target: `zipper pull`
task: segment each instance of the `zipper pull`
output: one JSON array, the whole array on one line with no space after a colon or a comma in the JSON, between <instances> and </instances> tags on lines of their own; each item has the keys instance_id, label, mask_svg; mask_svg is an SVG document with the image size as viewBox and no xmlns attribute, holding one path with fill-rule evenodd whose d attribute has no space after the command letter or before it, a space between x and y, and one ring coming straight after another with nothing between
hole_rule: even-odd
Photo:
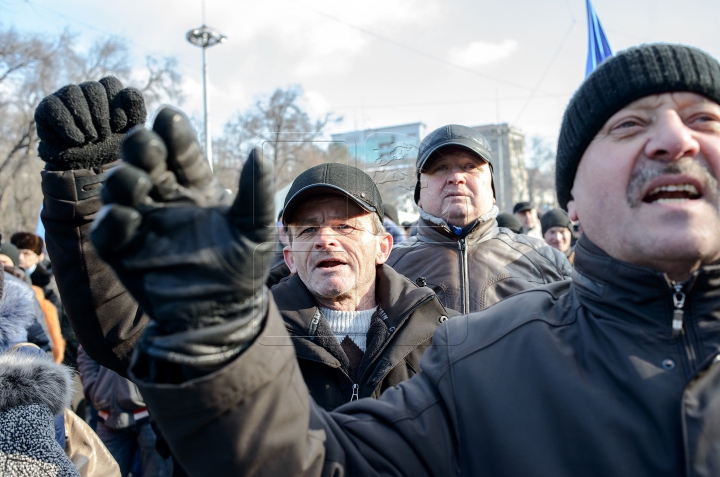
<instances>
[{"instance_id":1,"label":"zipper pull","mask_svg":"<svg viewBox=\"0 0 720 477\"><path fill-rule=\"evenodd\" d=\"M320 319L321 314L319 310L316 310L311 321L311 323L308 331L309 339L312 341L314 341Z\"/></svg>"},{"instance_id":2,"label":"zipper pull","mask_svg":"<svg viewBox=\"0 0 720 477\"><path fill-rule=\"evenodd\" d=\"M465 251L466 249L466 242L464 238L459 241L459 248L461 251Z\"/></svg>"},{"instance_id":3,"label":"zipper pull","mask_svg":"<svg viewBox=\"0 0 720 477\"><path fill-rule=\"evenodd\" d=\"M683 330L683 324L684 312L683 307L685 302L686 296L682 291L683 284L673 282L673 286L675 290L673 297L673 303L675 308L673 313L672 328L672 336L675 337L679 335Z\"/></svg>"},{"instance_id":4,"label":"zipper pull","mask_svg":"<svg viewBox=\"0 0 720 477\"><path fill-rule=\"evenodd\" d=\"M358 395L359 385L357 384L353 384L352 387L352 393L351 402L359 399L359 393Z\"/></svg>"}]
</instances>

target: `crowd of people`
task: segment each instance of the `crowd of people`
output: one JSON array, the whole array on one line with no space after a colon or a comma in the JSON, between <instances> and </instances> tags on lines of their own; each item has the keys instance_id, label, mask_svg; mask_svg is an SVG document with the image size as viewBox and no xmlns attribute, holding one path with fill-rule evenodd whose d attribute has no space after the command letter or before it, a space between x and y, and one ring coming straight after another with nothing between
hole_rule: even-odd
<instances>
[{"instance_id":1,"label":"crowd of people","mask_svg":"<svg viewBox=\"0 0 720 477\"><path fill-rule=\"evenodd\" d=\"M325 163L301 172L292 182L279 216L273 208L271 167L258 148L251 152L241 172L238 195L234 197L212 175L188 118L173 108L162 108L148 131L143 95L112 77L64 87L40 102L36 114L44 198L42 217L47 239L22 231L0 244L0 291L0 475L176 476L189 475L535 475L720 476L720 203L720 63L703 51L680 45L654 44L629 49L604 62L580 87L566 107L556 162L558 207L540 214L530 201L501 214L496 205L492 150L484 137L473 128L452 124L431 131L418 146L414 197L420 215L416 224L402 223L366 172L342 163ZM85 397L88 412L80 411L72 395Z\"/></svg>"}]
</instances>

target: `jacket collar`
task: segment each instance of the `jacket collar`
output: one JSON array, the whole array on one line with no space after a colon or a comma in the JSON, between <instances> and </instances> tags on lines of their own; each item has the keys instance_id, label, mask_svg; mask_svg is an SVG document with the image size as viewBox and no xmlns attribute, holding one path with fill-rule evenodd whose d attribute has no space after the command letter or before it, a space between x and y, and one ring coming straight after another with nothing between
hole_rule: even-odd
<instances>
[{"instance_id":1,"label":"jacket collar","mask_svg":"<svg viewBox=\"0 0 720 477\"><path fill-rule=\"evenodd\" d=\"M673 302L674 289L670 280L664 273L648 268L634 265L612 258L584 235L578 240L575 249L573 277L573 289L580 299L581 303L603 318L626 320L628 316L638 322L659 326L665 331L670 329L674 307ZM685 312L691 309L693 315L716 316L715 309L720 310L720 265L711 265L699 269L684 283L682 289L686 296Z\"/></svg>"},{"instance_id":2,"label":"jacket collar","mask_svg":"<svg viewBox=\"0 0 720 477\"><path fill-rule=\"evenodd\" d=\"M325 359L330 366L338 367L344 361L337 351L327 346L327 341L336 341L330 330L329 324L326 319L319 311L312 295L297 274L273 287L273 296L287 328L293 338L306 343L312 343L328 351L338 363L331 359L323 353L320 357ZM407 317L418 303L431 299L435 295L429 287L417 287L406 278L393 270L390 266L384 264L377 268L376 279L376 298L382 311L381 315L387 328L391 330L389 339L400 329ZM329 334L332 340L310 340L309 333L313 319L317 312L320 319L317 329L317 336Z\"/></svg>"},{"instance_id":3,"label":"jacket collar","mask_svg":"<svg viewBox=\"0 0 720 477\"><path fill-rule=\"evenodd\" d=\"M498 233L498 226L496 220L499 210L494 204L490 211L477 219L475 222L464 235L459 236L453 233L445 220L434 216L420 209L420 218L418 224L418 235L419 240L429 242L456 242L464 237L467 242L480 242L490 238Z\"/></svg>"}]
</instances>

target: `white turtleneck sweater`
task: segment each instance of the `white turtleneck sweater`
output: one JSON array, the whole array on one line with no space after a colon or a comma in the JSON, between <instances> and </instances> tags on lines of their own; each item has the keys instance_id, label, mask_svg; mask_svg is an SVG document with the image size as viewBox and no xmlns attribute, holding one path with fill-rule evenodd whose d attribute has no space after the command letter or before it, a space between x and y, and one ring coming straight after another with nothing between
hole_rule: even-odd
<instances>
[{"instance_id":1,"label":"white turtleneck sweater","mask_svg":"<svg viewBox=\"0 0 720 477\"><path fill-rule=\"evenodd\" d=\"M319 307L320 310L328 321L332 331L340 343L347 336L364 352L366 348L366 335L369 329L372 315L378 307L367 310L359 311L340 311Z\"/></svg>"}]
</instances>

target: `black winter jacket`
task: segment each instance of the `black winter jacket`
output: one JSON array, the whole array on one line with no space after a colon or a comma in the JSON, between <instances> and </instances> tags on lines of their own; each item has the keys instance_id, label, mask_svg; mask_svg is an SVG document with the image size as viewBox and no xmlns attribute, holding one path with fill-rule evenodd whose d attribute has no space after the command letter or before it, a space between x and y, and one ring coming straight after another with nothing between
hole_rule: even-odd
<instances>
[{"instance_id":1,"label":"black winter jacket","mask_svg":"<svg viewBox=\"0 0 720 477\"><path fill-rule=\"evenodd\" d=\"M150 382L152 360L141 354L131 371L170 445L190 474L219 476L280 475L544 476L622 476L633 477L720 476L720 265L704 267L676 291L663 274L612 259L583 236L576 249L574 281L568 293L557 293L565 287L559 282L521 292L480 313L456 317L440 326L422 360L423 372L387 391L377 400L362 399L327 413L311 401L276 309L271 303L264 328L254 344L220 370L179 384ZM679 318L673 296L683 303L683 330L673 333L673 317Z\"/></svg>"},{"instance_id":2,"label":"black winter jacket","mask_svg":"<svg viewBox=\"0 0 720 477\"><path fill-rule=\"evenodd\" d=\"M432 291L426 287L418 287L386 265L378 267L376 278L376 294L379 304L379 310L373 314L367 337L367 346L356 376L349 369L349 360L332 331L329 324L316 305L315 300L297 275L293 275L273 288L273 296L295 348L300 368L311 395L316 403L328 411L350 401L354 393L356 397L379 397L382 391L411 377L420 371L420 357L430 344L436 327L456 313L445 309Z\"/></svg>"}]
</instances>

